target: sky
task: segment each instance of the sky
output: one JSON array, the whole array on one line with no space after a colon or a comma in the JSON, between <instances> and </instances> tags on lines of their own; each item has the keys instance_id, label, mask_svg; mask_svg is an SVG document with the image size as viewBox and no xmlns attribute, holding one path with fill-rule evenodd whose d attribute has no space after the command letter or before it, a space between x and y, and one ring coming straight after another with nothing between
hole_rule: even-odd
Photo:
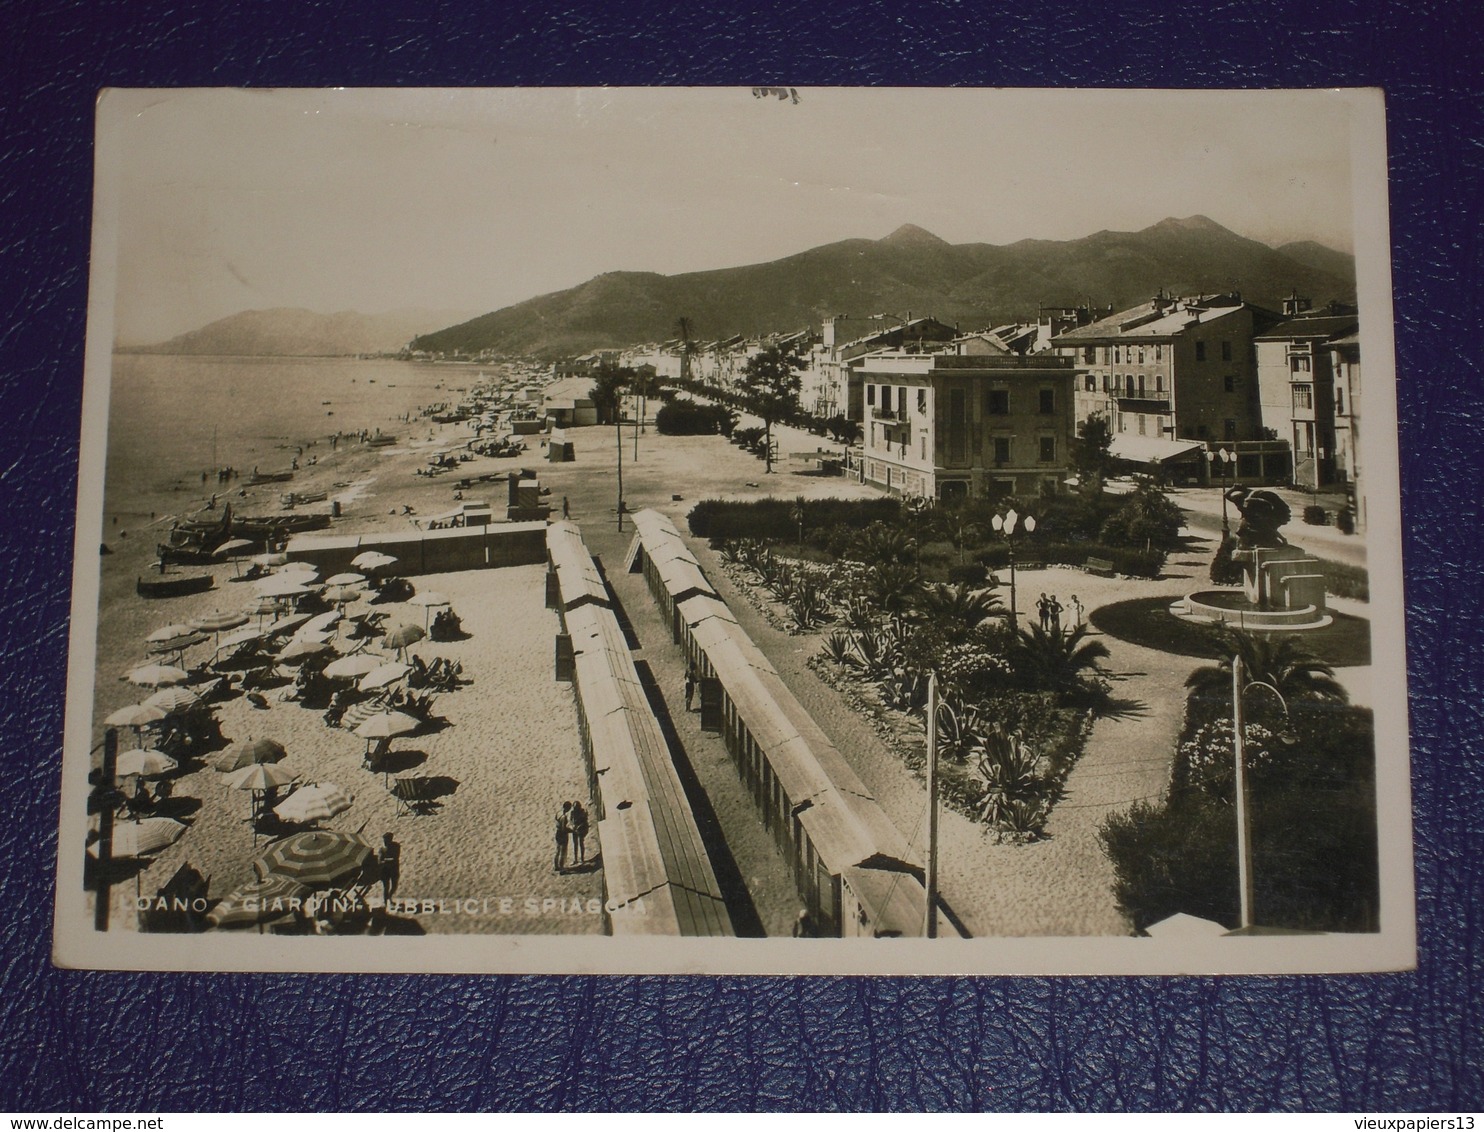
<instances>
[{"instance_id":1,"label":"sky","mask_svg":"<svg viewBox=\"0 0 1484 1132\"><path fill-rule=\"evenodd\" d=\"M797 88L798 101L755 97L749 88L549 88L506 90L201 90L104 92L99 104L97 219L116 256L114 336L122 344L155 343L242 310L281 307L372 313L409 308L479 313L573 286L606 271L687 272L767 261L842 239L883 237L908 222L955 243L1077 238L1103 229L1138 230L1171 216L1203 214L1244 236L1274 244L1302 238L1353 251L1352 148L1358 97L1352 92L1154 92Z\"/></svg>"}]
</instances>

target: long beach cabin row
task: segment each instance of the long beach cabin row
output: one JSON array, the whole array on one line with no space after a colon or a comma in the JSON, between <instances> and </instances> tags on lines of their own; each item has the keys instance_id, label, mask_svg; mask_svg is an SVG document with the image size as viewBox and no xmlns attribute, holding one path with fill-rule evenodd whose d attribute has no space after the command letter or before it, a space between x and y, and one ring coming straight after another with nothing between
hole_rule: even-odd
<instances>
[{"instance_id":1,"label":"long beach cabin row","mask_svg":"<svg viewBox=\"0 0 1484 1132\"><path fill-rule=\"evenodd\" d=\"M643 572L653 597L671 623L674 640L683 646L699 677L702 730L719 732L778 847L792 866L799 893L823 935L871 937L916 936L924 932L926 901L922 863L847 762L796 699L717 594L671 521L653 509L634 514L636 533L625 562L630 572ZM956 935L951 915L942 915L940 932Z\"/></svg>"}]
</instances>

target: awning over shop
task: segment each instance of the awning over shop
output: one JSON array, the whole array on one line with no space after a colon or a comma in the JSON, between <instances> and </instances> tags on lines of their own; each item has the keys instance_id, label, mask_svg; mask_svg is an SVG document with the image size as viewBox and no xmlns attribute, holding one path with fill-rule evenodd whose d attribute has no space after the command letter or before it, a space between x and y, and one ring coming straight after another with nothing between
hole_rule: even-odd
<instances>
[{"instance_id":1,"label":"awning over shop","mask_svg":"<svg viewBox=\"0 0 1484 1132\"><path fill-rule=\"evenodd\" d=\"M1204 445L1197 442L1173 440L1163 438L1117 433L1112 438L1109 453L1115 459L1139 463L1161 463L1177 459L1200 451Z\"/></svg>"}]
</instances>

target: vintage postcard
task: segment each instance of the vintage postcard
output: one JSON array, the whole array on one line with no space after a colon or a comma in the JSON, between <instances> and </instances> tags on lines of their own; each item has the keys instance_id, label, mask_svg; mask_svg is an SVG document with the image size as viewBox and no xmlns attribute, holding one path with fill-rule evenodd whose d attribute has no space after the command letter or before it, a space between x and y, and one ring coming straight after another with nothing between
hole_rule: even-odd
<instances>
[{"instance_id":1,"label":"vintage postcard","mask_svg":"<svg viewBox=\"0 0 1484 1132\"><path fill-rule=\"evenodd\" d=\"M102 968L395 972L1256 973L1401 970L1415 955L1384 110L1380 91L753 89L107 90L98 98L95 212L55 933L58 964Z\"/></svg>"}]
</instances>

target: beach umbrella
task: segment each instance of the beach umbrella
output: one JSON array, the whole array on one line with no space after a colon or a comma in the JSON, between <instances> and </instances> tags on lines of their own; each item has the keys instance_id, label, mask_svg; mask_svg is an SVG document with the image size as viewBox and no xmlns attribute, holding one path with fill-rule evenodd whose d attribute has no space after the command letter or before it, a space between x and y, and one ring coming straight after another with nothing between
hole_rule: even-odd
<instances>
[{"instance_id":1,"label":"beach umbrella","mask_svg":"<svg viewBox=\"0 0 1484 1132\"><path fill-rule=\"evenodd\" d=\"M205 917L211 927L224 928L266 924L282 918L302 907L306 899L312 896L312 891L293 879L272 873L267 878L255 880L237 889L221 900Z\"/></svg>"},{"instance_id":2,"label":"beach umbrella","mask_svg":"<svg viewBox=\"0 0 1484 1132\"><path fill-rule=\"evenodd\" d=\"M251 617L261 618L270 614L276 614L280 606L278 601L272 598L260 597L244 605L243 612Z\"/></svg>"},{"instance_id":3,"label":"beach umbrella","mask_svg":"<svg viewBox=\"0 0 1484 1132\"><path fill-rule=\"evenodd\" d=\"M368 718L353 730L355 734L368 740L387 739L415 731L420 725L419 720L400 712L381 712Z\"/></svg>"},{"instance_id":4,"label":"beach umbrella","mask_svg":"<svg viewBox=\"0 0 1484 1132\"><path fill-rule=\"evenodd\" d=\"M260 792L286 785L292 782L296 776L287 769L268 763L259 763L244 767L232 774L228 781L228 785L231 789L245 791Z\"/></svg>"},{"instance_id":5,"label":"beach umbrella","mask_svg":"<svg viewBox=\"0 0 1484 1132\"><path fill-rule=\"evenodd\" d=\"M148 664L131 669L124 678L137 685L153 687L157 688L184 683L189 677L188 673L180 667L158 664Z\"/></svg>"},{"instance_id":6,"label":"beach umbrella","mask_svg":"<svg viewBox=\"0 0 1484 1132\"><path fill-rule=\"evenodd\" d=\"M310 619L308 614L290 614L279 618L269 624L266 628L265 635L270 637L282 635L296 629Z\"/></svg>"},{"instance_id":7,"label":"beach umbrella","mask_svg":"<svg viewBox=\"0 0 1484 1132\"><path fill-rule=\"evenodd\" d=\"M197 706L203 702L201 696L190 688L178 686L163 689L146 699L143 703L148 707L156 707L169 714L177 714Z\"/></svg>"},{"instance_id":8,"label":"beach umbrella","mask_svg":"<svg viewBox=\"0 0 1484 1132\"><path fill-rule=\"evenodd\" d=\"M409 599L409 603L415 605L423 607L425 614L425 628L427 627L428 619L431 609L437 607L446 607L451 604L450 600L442 594L434 591L416 594Z\"/></svg>"},{"instance_id":9,"label":"beach umbrella","mask_svg":"<svg viewBox=\"0 0 1484 1132\"><path fill-rule=\"evenodd\" d=\"M165 643L175 639L192 635L198 630L191 624L179 623L165 626L150 633L146 638L147 642L153 644Z\"/></svg>"},{"instance_id":10,"label":"beach umbrella","mask_svg":"<svg viewBox=\"0 0 1484 1132\"><path fill-rule=\"evenodd\" d=\"M219 641L216 647L216 653L252 642L261 640L264 634L262 628L245 628Z\"/></svg>"},{"instance_id":11,"label":"beach umbrella","mask_svg":"<svg viewBox=\"0 0 1484 1132\"><path fill-rule=\"evenodd\" d=\"M191 624L199 631L208 631L219 634L224 631L237 628L248 623L249 617L244 613L215 611L205 616L195 619Z\"/></svg>"},{"instance_id":12,"label":"beach umbrella","mask_svg":"<svg viewBox=\"0 0 1484 1132\"><path fill-rule=\"evenodd\" d=\"M323 597L328 601L338 606L342 606L360 599L364 592L357 588L349 586L333 586L326 588L323 592Z\"/></svg>"},{"instance_id":13,"label":"beach umbrella","mask_svg":"<svg viewBox=\"0 0 1484 1132\"><path fill-rule=\"evenodd\" d=\"M395 662L380 665L363 676L359 681L357 686L360 691L370 691L385 687L403 678L410 670L410 666Z\"/></svg>"},{"instance_id":14,"label":"beach umbrella","mask_svg":"<svg viewBox=\"0 0 1484 1132\"><path fill-rule=\"evenodd\" d=\"M287 555L280 552L272 552L257 555L252 558L252 562L260 566L267 567L274 567L284 565L288 560Z\"/></svg>"},{"instance_id":15,"label":"beach umbrella","mask_svg":"<svg viewBox=\"0 0 1484 1132\"><path fill-rule=\"evenodd\" d=\"M148 650L152 655L167 655L174 654L178 656L188 648L206 642L208 638L200 633L193 633L186 636L180 637L167 641L149 643Z\"/></svg>"},{"instance_id":16,"label":"beach umbrella","mask_svg":"<svg viewBox=\"0 0 1484 1132\"><path fill-rule=\"evenodd\" d=\"M226 772L234 771L257 763L276 763L286 757L286 750L282 745L271 739L258 739L232 745L212 762L217 771Z\"/></svg>"},{"instance_id":17,"label":"beach umbrella","mask_svg":"<svg viewBox=\"0 0 1484 1132\"><path fill-rule=\"evenodd\" d=\"M349 809L353 802L353 796L343 788L334 784L314 784L297 789L290 797L276 807L274 811L281 820L296 823L325 820Z\"/></svg>"},{"instance_id":18,"label":"beach umbrella","mask_svg":"<svg viewBox=\"0 0 1484 1132\"><path fill-rule=\"evenodd\" d=\"M387 646L400 650L404 649L422 639L427 635L424 629L415 625L402 625L386 634L384 641Z\"/></svg>"},{"instance_id":19,"label":"beach umbrella","mask_svg":"<svg viewBox=\"0 0 1484 1132\"><path fill-rule=\"evenodd\" d=\"M250 540L236 537L221 544L212 551L213 556L224 557L241 550L249 549L255 544Z\"/></svg>"},{"instance_id":20,"label":"beach umbrella","mask_svg":"<svg viewBox=\"0 0 1484 1132\"><path fill-rule=\"evenodd\" d=\"M259 878L265 879L271 875L284 876L310 888L342 887L346 882L360 879L374 858L372 847L358 835L318 830L311 830L286 837L270 844L252 865Z\"/></svg>"},{"instance_id":21,"label":"beach umbrella","mask_svg":"<svg viewBox=\"0 0 1484 1132\"><path fill-rule=\"evenodd\" d=\"M295 573L276 574L254 584L259 595L263 597L285 597L296 596L309 592L301 574Z\"/></svg>"},{"instance_id":22,"label":"beach umbrella","mask_svg":"<svg viewBox=\"0 0 1484 1132\"><path fill-rule=\"evenodd\" d=\"M117 756L115 773L118 777L137 775L144 778L154 778L169 774L178 768L178 762L160 751L152 749L132 749L121 753Z\"/></svg>"},{"instance_id":23,"label":"beach umbrella","mask_svg":"<svg viewBox=\"0 0 1484 1132\"><path fill-rule=\"evenodd\" d=\"M155 817L135 822L117 822L113 828L111 851L114 858L127 858L149 856L174 843L189 827L171 818ZM88 849L96 856L98 851L96 843Z\"/></svg>"},{"instance_id":24,"label":"beach umbrella","mask_svg":"<svg viewBox=\"0 0 1484 1132\"><path fill-rule=\"evenodd\" d=\"M279 570L280 575L312 575L317 577L319 572L317 567L306 561L299 560L285 563Z\"/></svg>"},{"instance_id":25,"label":"beach umbrella","mask_svg":"<svg viewBox=\"0 0 1484 1132\"><path fill-rule=\"evenodd\" d=\"M318 633L327 633L342 619L343 615L338 609L328 611L312 617L300 627L295 636L301 638L307 638L309 634Z\"/></svg>"},{"instance_id":26,"label":"beach umbrella","mask_svg":"<svg viewBox=\"0 0 1484 1132\"><path fill-rule=\"evenodd\" d=\"M357 573L340 573L326 579L325 584L329 586L356 585L363 583L367 580L364 575Z\"/></svg>"},{"instance_id":27,"label":"beach umbrella","mask_svg":"<svg viewBox=\"0 0 1484 1132\"><path fill-rule=\"evenodd\" d=\"M168 713L158 707L135 704L119 709L107 716L104 721L107 726L116 727L128 726L138 729L166 718Z\"/></svg>"},{"instance_id":28,"label":"beach umbrella","mask_svg":"<svg viewBox=\"0 0 1484 1132\"><path fill-rule=\"evenodd\" d=\"M358 555L351 561L351 565L362 570L374 570L381 569L396 563L398 558L379 551L369 550Z\"/></svg>"},{"instance_id":29,"label":"beach umbrella","mask_svg":"<svg viewBox=\"0 0 1484 1132\"><path fill-rule=\"evenodd\" d=\"M379 667L383 662L381 658L365 653L361 653L343 657L330 663L323 671L326 676L340 679L361 677Z\"/></svg>"},{"instance_id":30,"label":"beach umbrella","mask_svg":"<svg viewBox=\"0 0 1484 1132\"><path fill-rule=\"evenodd\" d=\"M293 664L300 663L309 658L331 650L328 645L302 639L295 639L283 648L277 655L278 660L285 663Z\"/></svg>"}]
</instances>

